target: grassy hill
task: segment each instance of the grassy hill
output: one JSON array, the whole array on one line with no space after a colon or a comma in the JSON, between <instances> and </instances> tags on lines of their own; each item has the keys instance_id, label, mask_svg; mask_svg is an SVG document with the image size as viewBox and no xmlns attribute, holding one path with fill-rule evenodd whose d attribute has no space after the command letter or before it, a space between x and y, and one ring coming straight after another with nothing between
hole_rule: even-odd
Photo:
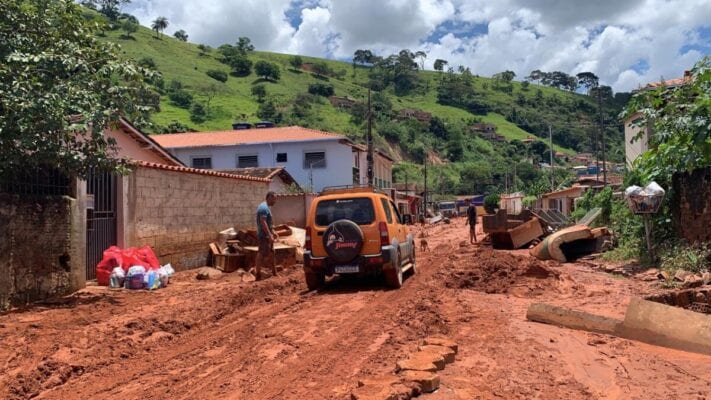
<instances>
[{"instance_id":1,"label":"grassy hill","mask_svg":"<svg viewBox=\"0 0 711 400\"><path fill-rule=\"evenodd\" d=\"M339 77L320 78L303 69L295 70L289 63L291 55L254 51L248 54L253 63L262 60L279 64L282 77L276 82L265 81L253 73L244 77L230 76L224 84L208 76L207 70L230 72L230 67L218 61L220 52L213 48L206 54L199 49L197 44L183 42L167 35L156 37L156 33L142 26L131 38L126 38L120 30L106 31L104 39L119 44L125 56L136 60L151 59L163 77L166 88L172 80L179 80L196 101L209 104L209 118L201 123L191 122L189 110L173 105L164 89L161 94L160 111L152 117L159 130L176 121L192 130L201 131L230 129L234 121L258 121L257 112L260 104L252 94L252 87L257 84L265 85L269 98L282 109L291 106L298 94L306 94L311 83L327 83L334 86L336 96L348 96L364 102L367 98L368 68L359 67L354 70L350 63L302 56L305 64L323 62ZM490 109L485 115L475 115L463 109L439 104L436 91L443 74L433 71L419 71L420 89L399 97L390 88L383 90L392 105L393 114L403 108L415 108L429 112L463 132L463 151L457 162L449 166L452 184L460 183L465 166L485 160L494 172L489 180L490 185L500 185L512 159L519 161L523 158L520 149L490 142L469 132L466 127L474 121L492 123L497 126L498 133L510 141L536 137L547 145L547 129L543 129L543 121L553 126L555 150L570 154L590 149L588 138L595 120L595 102L587 96L538 85L527 85L514 81L510 93L496 89L497 82L487 77L473 76L473 86L476 93ZM378 144L391 150L397 159L417 160L413 147L421 146L436 159L447 159L446 143L429 132L426 125L415 129L412 122L391 121L400 130L399 137L383 133L389 122L375 124ZM296 121L301 125L344 134L356 140L362 140L365 134L364 124L354 120L348 111L335 108L323 97L318 97L311 106L310 118ZM608 154L620 153L619 133L614 133ZM417 131L407 145L401 138L413 129ZM615 109L606 109L609 114L617 113ZM210 90L216 93L208 100Z\"/></svg>"}]
</instances>

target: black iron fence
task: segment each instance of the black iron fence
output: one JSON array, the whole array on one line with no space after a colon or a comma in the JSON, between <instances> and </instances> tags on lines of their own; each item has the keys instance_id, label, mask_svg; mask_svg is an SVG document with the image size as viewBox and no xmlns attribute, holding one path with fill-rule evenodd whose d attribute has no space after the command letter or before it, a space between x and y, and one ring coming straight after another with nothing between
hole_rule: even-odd
<instances>
[{"instance_id":1,"label":"black iron fence","mask_svg":"<svg viewBox=\"0 0 711 400\"><path fill-rule=\"evenodd\" d=\"M0 177L0 192L22 195L68 195L73 196L72 186L72 180L69 176L54 168L36 168L16 172L16 173L10 176Z\"/></svg>"}]
</instances>

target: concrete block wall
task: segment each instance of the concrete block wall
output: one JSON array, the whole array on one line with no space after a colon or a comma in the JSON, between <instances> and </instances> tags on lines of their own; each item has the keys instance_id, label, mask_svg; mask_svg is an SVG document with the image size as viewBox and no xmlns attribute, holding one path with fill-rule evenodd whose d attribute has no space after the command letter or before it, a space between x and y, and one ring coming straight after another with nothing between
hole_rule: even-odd
<instances>
[{"instance_id":1,"label":"concrete block wall","mask_svg":"<svg viewBox=\"0 0 711 400\"><path fill-rule=\"evenodd\" d=\"M672 204L675 226L679 235L691 242L704 242L711 243L711 166L688 173L675 174L673 180L673 196Z\"/></svg>"},{"instance_id":2,"label":"concrete block wall","mask_svg":"<svg viewBox=\"0 0 711 400\"><path fill-rule=\"evenodd\" d=\"M13 305L22 305L35 301L68 294L84 287L85 265L85 216L78 207L79 203L76 199L66 196L40 196L18 195L0 193L0 310L6 309Z\"/></svg>"},{"instance_id":3,"label":"concrete block wall","mask_svg":"<svg viewBox=\"0 0 711 400\"><path fill-rule=\"evenodd\" d=\"M268 191L268 182L254 181L181 171L161 169L141 166L135 169L128 178L127 191L126 246L136 246L151 245L162 264L170 262L176 269L182 270L204 266L208 261L208 244L217 239L219 231L232 227L236 229L255 227L256 208Z\"/></svg>"}]
</instances>

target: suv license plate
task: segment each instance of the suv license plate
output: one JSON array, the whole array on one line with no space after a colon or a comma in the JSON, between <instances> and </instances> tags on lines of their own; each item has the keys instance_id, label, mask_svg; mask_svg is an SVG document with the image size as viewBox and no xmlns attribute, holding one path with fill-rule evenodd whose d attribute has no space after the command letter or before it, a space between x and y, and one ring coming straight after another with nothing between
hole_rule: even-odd
<instances>
[{"instance_id":1,"label":"suv license plate","mask_svg":"<svg viewBox=\"0 0 711 400\"><path fill-rule=\"evenodd\" d=\"M359 266L357 265L341 265L339 266L335 266L335 273L358 273L359 271Z\"/></svg>"}]
</instances>

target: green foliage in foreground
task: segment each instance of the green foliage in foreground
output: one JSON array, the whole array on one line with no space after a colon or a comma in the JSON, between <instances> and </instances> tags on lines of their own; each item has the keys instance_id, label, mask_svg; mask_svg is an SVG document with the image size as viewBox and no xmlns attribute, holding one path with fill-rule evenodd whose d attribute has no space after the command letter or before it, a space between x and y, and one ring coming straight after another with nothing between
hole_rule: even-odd
<instances>
[{"instance_id":1,"label":"green foliage in foreground","mask_svg":"<svg viewBox=\"0 0 711 400\"><path fill-rule=\"evenodd\" d=\"M706 56L692 68L690 81L676 87L639 91L632 99L625 112L625 117L640 112L642 116L635 124L642 127L651 127L652 131L650 150L644 153L635 163L643 182L655 181L665 187L669 187L672 175L677 172L690 171L694 169L711 165L711 56Z\"/></svg>"},{"instance_id":2,"label":"green foliage in foreground","mask_svg":"<svg viewBox=\"0 0 711 400\"><path fill-rule=\"evenodd\" d=\"M153 95L143 80L155 74L137 66L132 60L121 59L116 45L96 40L95 26L82 18L82 8L71 0L18 0L0 2L0 177L41 165L58 168L66 172L83 175L92 167L121 171L121 161L115 159L115 144L102 134L104 128L117 122L120 115L124 115L140 127L147 126L149 113L154 107L148 103Z\"/></svg>"}]
</instances>

